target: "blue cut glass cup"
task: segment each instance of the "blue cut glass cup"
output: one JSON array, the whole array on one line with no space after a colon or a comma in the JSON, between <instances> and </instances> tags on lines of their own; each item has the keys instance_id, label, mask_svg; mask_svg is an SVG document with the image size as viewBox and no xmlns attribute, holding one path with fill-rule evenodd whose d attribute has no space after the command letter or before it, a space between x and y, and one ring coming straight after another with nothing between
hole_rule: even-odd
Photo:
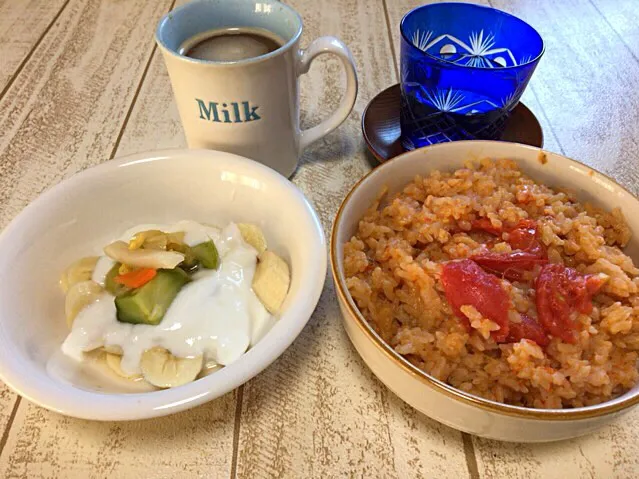
<instances>
[{"instance_id":1,"label":"blue cut glass cup","mask_svg":"<svg viewBox=\"0 0 639 479\"><path fill-rule=\"evenodd\" d=\"M408 150L446 141L478 139L500 139L510 113L517 105L544 51L544 43L538 32L525 22L507 13L489 7L462 3L437 3L416 8L405 15L401 22L401 144Z\"/></svg>"}]
</instances>

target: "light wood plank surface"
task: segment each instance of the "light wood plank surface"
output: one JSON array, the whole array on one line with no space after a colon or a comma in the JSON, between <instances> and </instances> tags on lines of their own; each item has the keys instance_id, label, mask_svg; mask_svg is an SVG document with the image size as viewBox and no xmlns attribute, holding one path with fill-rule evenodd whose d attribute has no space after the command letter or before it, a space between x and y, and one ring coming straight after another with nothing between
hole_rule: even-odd
<instances>
[{"instance_id":1,"label":"light wood plank surface","mask_svg":"<svg viewBox=\"0 0 639 479\"><path fill-rule=\"evenodd\" d=\"M31 56L44 35L51 29L54 23L68 3L66 0L40 0L20 1L5 0L0 2L0 100L3 93L7 93L12 81L21 71L24 65ZM17 397L9 391L4 384L0 384L0 431L4 432L7 423L14 409ZM0 132L0 145L4 145L9 138L10 133L3 128ZM0 227L4 227L10 218L14 216L15 210L0 218ZM5 168L5 162L0 159L0 173L4 174ZM0 452L6 437L0 434ZM2 212L9 208L2 203Z\"/></svg>"},{"instance_id":2,"label":"light wood plank surface","mask_svg":"<svg viewBox=\"0 0 639 479\"><path fill-rule=\"evenodd\" d=\"M153 46L150 41L157 20L169 8L170 2L110 2L71 0L43 40L32 53L28 62L0 101L0 226L4 227L8 221L41 192L66 176L108 158L114 146ZM3 385L0 391L0 425L2 432L13 409L15 398ZM7 477L23 456L5 446L0 461L0 477ZM23 430L24 422L16 420L12 432L29 436L32 432ZM12 444L15 436L0 436ZM51 460L58 455L49 453L42 456ZM31 447L41 447L36 441L28 441ZM50 414L40 410L40 416ZM29 407L25 400L21 407ZM16 419L26 417L20 413Z\"/></svg>"},{"instance_id":3,"label":"light wood plank surface","mask_svg":"<svg viewBox=\"0 0 639 479\"><path fill-rule=\"evenodd\" d=\"M233 418L235 411L235 392L198 408L171 416L150 420L120 423L88 421L65 417L48 411L23 400L5 447L7 451L0 459L0 478L58 478L81 479L116 478L131 479L191 477L230 478L232 451Z\"/></svg>"},{"instance_id":4,"label":"light wood plank surface","mask_svg":"<svg viewBox=\"0 0 639 479\"><path fill-rule=\"evenodd\" d=\"M481 477L492 478L527 479L533 477L554 479L591 478L636 478L639 470L639 462L636 446L639 423L639 414L635 412L594 434L573 440L544 444L512 444L475 438L475 449Z\"/></svg>"},{"instance_id":5,"label":"light wood plank surface","mask_svg":"<svg viewBox=\"0 0 639 479\"><path fill-rule=\"evenodd\" d=\"M18 396L13 393L4 383L0 382L0 456L4 448L8 436L11 416L17 404Z\"/></svg>"},{"instance_id":6,"label":"light wood plank surface","mask_svg":"<svg viewBox=\"0 0 639 479\"><path fill-rule=\"evenodd\" d=\"M545 148L563 153L586 163L612 176L635 193L639 191L637 180L639 161L636 139L639 132L637 107L639 96L631 85L639 75L639 64L633 55L639 48L635 40L638 36L636 2L613 2L605 0L594 0L595 6L587 0L538 1L520 0L490 0L490 5L511 12L527 21L539 30L546 43L546 51L524 96L523 100L538 117L544 130ZM614 477L625 478L637 477L639 470L637 439L639 435L639 412L635 411L625 418L594 435L560 443L540 445L508 444L473 437L480 477L530 478ZM398 25L404 13L425 2L402 0L398 2L387 2L391 25ZM395 38L398 53L398 33Z\"/></svg>"},{"instance_id":7,"label":"light wood plank surface","mask_svg":"<svg viewBox=\"0 0 639 479\"><path fill-rule=\"evenodd\" d=\"M0 101L0 171L0 224L4 225L44 189L79 170L98 163L110 156L153 47L152 37L157 20L169 7L171 1L153 2L110 2L72 0L32 56L18 78Z\"/></svg>"},{"instance_id":8,"label":"light wood plank surface","mask_svg":"<svg viewBox=\"0 0 639 479\"><path fill-rule=\"evenodd\" d=\"M538 1L533 4L525 1L491 0L494 6L511 12L527 20L539 29L546 43L546 52L535 74L535 91L553 128L563 152L608 174L635 193L639 192L639 147L636 142L639 131L639 95L633 86L639 75L639 64L618 35L589 0ZM634 478L639 474L639 411L635 410L623 419L593 435L553 445L513 445L478 439L474 441L481 471L489 477L605 477ZM614 2L597 2L611 10ZM625 8L630 11L630 2L626 2Z\"/></svg>"},{"instance_id":9,"label":"light wood plank surface","mask_svg":"<svg viewBox=\"0 0 639 479\"><path fill-rule=\"evenodd\" d=\"M639 105L639 96L631 85L639 73L639 65L633 55L637 50L636 2L595 1L595 6L586 0L545 1L533 2L526 0L491 0L491 5L511 12L526 20L539 30L546 43L546 52L522 100L536 113L545 132L545 148L567 154L609 174L636 193L639 162L636 140L639 129L637 125L638 114L632 105ZM627 419L619 421L596 435L557 444L541 445L514 445L474 438L480 475L490 477L636 477L639 465L636 459L639 449L635 446L639 430L637 426L639 412L633 412ZM426 2L403 0L399 2L387 2L391 25L398 25L403 14L412 8ZM395 50L399 52L399 33L395 38ZM619 53L612 57L611 50Z\"/></svg>"},{"instance_id":10,"label":"light wood plank surface","mask_svg":"<svg viewBox=\"0 0 639 479\"><path fill-rule=\"evenodd\" d=\"M352 349L342 330L332 290L324 295L310 325L287 355L244 388L239 444L238 475L242 477L269 476L275 473L290 477L300 474L315 477L327 477L341 470L387 472L391 476L410 477L404 472L408 464L413 464L413 474L449 470L464 475L466 470L460 435L417 414L383 388L371 375ZM303 45L321 34L335 34L351 45L360 72L369 72L367 84L362 86L355 111L344 126L308 151L294 179L318 209L327 232L339 202L352 182L369 169L370 164L362 150L359 129L360 114L367 102L376 92L395 81L389 49L369 38L367 43L359 44L356 34L345 35L347 24L343 19L352 13L364 24L376 26L368 29L369 35L376 35L377 28L385 29L381 3L370 12L353 2L341 2L338 10L332 11L322 3L298 2L293 4L305 18L322 18L319 22L307 24ZM151 142L157 147L182 146L184 141L168 80L160 56L156 53L118 150L118 155L145 150ZM320 60L302 80L302 102L303 123L307 127L327 115L338 103L343 86L339 64L331 57ZM367 412L368 420L339 414L357 404ZM359 380L354 383L351 374L336 374L344 363L352 366ZM394 457L385 452L391 436L400 466L393 465ZM360 438L361 443L347 447L349 437ZM452 470L444 456L456 455ZM363 444L377 445L377 449L371 450ZM327 343L337 344L324 351ZM317 188L319 177L324 187ZM273 381L280 385L273 391ZM448 444L458 444L453 450ZM382 399L382 407L375 406ZM317 423L318 416L325 422Z\"/></svg>"},{"instance_id":11,"label":"light wood plank surface","mask_svg":"<svg viewBox=\"0 0 639 479\"><path fill-rule=\"evenodd\" d=\"M612 176L635 193L639 192L639 147L637 143L639 92L636 88L636 80L639 76L639 64L620 37L589 0L542 0L535 2L524 0L491 0L493 5L516 14L530 21L541 32L546 44L546 52L535 74L534 89L540 102L544 107L549 120L566 155L580 160ZM600 2L613 6L618 2Z\"/></svg>"},{"instance_id":12,"label":"light wood plank surface","mask_svg":"<svg viewBox=\"0 0 639 479\"><path fill-rule=\"evenodd\" d=\"M29 0L25 1L3 0L0 5L0 93L4 90L16 73L25 62L35 46L50 27L66 4L66 0Z\"/></svg>"},{"instance_id":13,"label":"light wood plank surface","mask_svg":"<svg viewBox=\"0 0 639 479\"><path fill-rule=\"evenodd\" d=\"M339 477L347 473L354 477L425 477L441 475L463 477L468 475L460 433L437 424L406 406L373 377L351 346L341 325L341 316L335 299L332 282L328 279L321 300L309 324L288 351L272 366L244 387L238 461L238 477ZM361 80L357 104L349 119L335 132L311 147L304 155L303 163L293 180L310 199L318 211L327 234L341 200L355 181L371 168L363 147L360 130L361 113L369 100L381 90L396 81L389 47L384 34L386 26L382 2L297 0L290 2L305 18L304 44L321 35L336 35L352 49ZM309 75L302 78L304 122L307 126L326 116L338 103L344 85L337 60L329 57L313 67Z\"/></svg>"},{"instance_id":14,"label":"light wood plank surface","mask_svg":"<svg viewBox=\"0 0 639 479\"><path fill-rule=\"evenodd\" d=\"M639 25L639 9L636 0L592 0L593 7L602 15L604 19L617 34L619 38L630 52L634 55L635 59L639 59L639 30L636 25Z\"/></svg>"},{"instance_id":15,"label":"light wood plank surface","mask_svg":"<svg viewBox=\"0 0 639 479\"><path fill-rule=\"evenodd\" d=\"M180 122L178 110L173 95L167 71L160 51L156 48L150 63L147 73L139 91L138 96L114 156L122 156L152 150L172 148L186 148L186 139ZM186 2L184 1L177 1L176 6Z\"/></svg>"},{"instance_id":16,"label":"light wood plank surface","mask_svg":"<svg viewBox=\"0 0 639 479\"><path fill-rule=\"evenodd\" d=\"M98 423L65 418L21 400L16 409L16 396L0 384L0 477L327 477L505 477L510 478L635 477L639 476L639 411L589 437L547 445L508 444L473 438L436 423L406 405L374 378L351 346L342 327L332 284L329 277L318 307L301 336L277 362L239 390L193 410L165 418L129 423ZM0 91L7 85L0 107L0 228L43 190L82 169L112 157L154 149L186 146L163 61L153 42L153 31L160 16L169 9L172 1L58 0L53 2L0 0ZM638 98L634 84L639 76L639 14L634 0L490 0L494 6L511 11L539 28L548 49L523 99L541 121L547 149L567 154L608 173L635 192L639 191ZM304 46L321 34L338 35L353 51L360 78L360 92L355 109L343 126L307 150L293 180L317 208L327 234L339 204L351 185L374 165L364 148L359 127L364 106L376 93L397 81L395 62L399 53L399 20L409 9L427 2L415 0L292 0L305 21ZM305 128L324 118L338 104L345 80L336 59L323 56L302 79L302 123Z\"/></svg>"}]
</instances>

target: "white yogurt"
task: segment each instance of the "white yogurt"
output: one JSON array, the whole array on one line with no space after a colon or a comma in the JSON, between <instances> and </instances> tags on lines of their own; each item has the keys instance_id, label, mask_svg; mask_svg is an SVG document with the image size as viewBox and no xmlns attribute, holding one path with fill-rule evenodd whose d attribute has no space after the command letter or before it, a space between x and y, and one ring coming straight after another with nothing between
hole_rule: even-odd
<instances>
[{"instance_id":1,"label":"white yogurt","mask_svg":"<svg viewBox=\"0 0 639 479\"><path fill-rule=\"evenodd\" d=\"M117 320L114 297L106 292L100 299L83 309L75 319L72 329L62 346L63 354L81 361L85 352L105 345L121 347L123 354L121 368L129 374L140 373L139 365L142 352L155 346L164 347L177 357L192 357L203 354L207 364L227 365L238 359L248 348L256 343L273 325L274 319L266 310L254 293L251 286L257 260L257 251L243 240L239 230L234 223L221 230L189 221L183 221L172 225L141 225L127 231L121 239L126 242L137 232L152 229L157 229L166 232L185 231L185 242L191 246L210 240L214 241L221 259L219 270L201 270L192 276L193 281L182 288L170 306L160 324L156 326L122 323ZM92 279L103 286L106 274L114 263L109 257L101 257L97 264Z\"/></svg>"}]
</instances>

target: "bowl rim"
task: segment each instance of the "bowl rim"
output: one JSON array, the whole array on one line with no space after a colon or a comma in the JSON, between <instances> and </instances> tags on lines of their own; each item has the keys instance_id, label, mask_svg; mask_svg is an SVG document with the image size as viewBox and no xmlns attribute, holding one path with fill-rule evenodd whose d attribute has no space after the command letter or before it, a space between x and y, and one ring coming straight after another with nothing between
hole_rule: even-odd
<instances>
[{"instance_id":1,"label":"bowl rim","mask_svg":"<svg viewBox=\"0 0 639 479\"><path fill-rule=\"evenodd\" d=\"M618 397L596 405L567 409L542 409L511 405L487 399L458 389L432 376L411 363L398 353L375 332L361 313L345 285L344 272L338 267L337 244L337 233L341 226L344 210L355 194L368 178L387 168L393 163L409 155L418 155L421 150L443 149L460 144L482 144L488 146L494 144L503 147L504 142L485 140L469 140L436 144L403 153L377 166L354 184L341 203L333 222L330 238L330 262L336 293L348 312L344 321L354 321L370 342L390 361L417 380L433 390L459 402L493 413L525 419L555 421L585 420L617 413L639 404L639 388L625 397ZM602 176L639 203L639 198L610 177L589 166L561 154L524 144L510 143L516 149L523 149L545 154L559 156L564 161L576 164ZM489 153L484 157L490 157Z\"/></svg>"},{"instance_id":2,"label":"bowl rim","mask_svg":"<svg viewBox=\"0 0 639 479\"><path fill-rule=\"evenodd\" d=\"M300 189L283 176L265 165L238 155L214 150L177 148L143 152L124 156L95 165L77 173L55 184L35 198L0 231L0 245L12 237L31 220L29 219L41 204L59 196L89 178L99 178L102 172L130 167L142 163L160 163L174 161L212 162L223 161L225 167L230 168L229 164L238 164L286 190L291 201L299 204L300 211L304 210L308 216L309 238L314 238L312 244L323 250L323 254L319 254L309 268L302 272L302 288L308 295L292 300L286 315L291 317L290 327L266 336L253 347L246 351L238 361L213 374L179 387L149 392L129 393L108 393L81 388L48 375L51 382L39 383L26 377L10 363L5 362L13 349L0 350L0 380L20 396L44 408L64 415L83 419L103 421L123 421L144 419L167 415L186 410L222 396L252 379L263 371L283 354L297 338L311 318L324 287L327 269L327 241L323 226L315 209ZM0 315L0 338L3 337L2 319L5 313Z\"/></svg>"}]
</instances>

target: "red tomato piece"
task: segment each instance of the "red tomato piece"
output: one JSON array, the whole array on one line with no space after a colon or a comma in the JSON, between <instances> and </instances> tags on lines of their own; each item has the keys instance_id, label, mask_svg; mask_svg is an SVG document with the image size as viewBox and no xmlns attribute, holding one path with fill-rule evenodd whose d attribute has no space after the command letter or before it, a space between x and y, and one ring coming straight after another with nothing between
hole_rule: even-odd
<instances>
[{"instance_id":1,"label":"red tomato piece","mask_svg":"<svg viewBox=\"0 0 639 479\"><path fill-rule=\"evenodd\" d=\"M525 219L520 221L516 226L508 231L509 235L508 242L513 249L528 252L543 258L547 258L547 254L546 249L539 239L537 223L533 220Z\"/></svg>"},{"instance_id":2,"label":"red tomato piece","mask_svg":"<svg viewBox=\"0 0 639 479\"><path fill-rule=\"evenodd\" d=\"M446 297L456 316L462 319L464 325L469 331L470 327L468 318L459 309L464 305L473 305L482 316L491 320L500 326L500 329L491 333L494 340L498 342L503 342L509 334L509 321L508 317L509 299L499 279L483 270L473 261L469 259L448 262L443 267L441 278L444 288Z\"/></svg>"},{"instance_id":3,"label":"red tomato piece","mask_svg":"<svg viewBox=\"0 0 639 479\"><path fill-rule=\"evenodd\" d=\"M471 226L472 230L479 230L497 236L501 236L503 230L509 234L508 242L513 249L531 253L545 259L547 255L546 249L539 239L538 228L537 224L534 220L526 219L520 220L513 228L500 228L494 227L488 218L479 218L471 221Z\"/></svg>"},{"instance_id":4,"label":"red tomato piece","mask_svg":"<svg viewBox=\"0 0 639 479\"><path fill-rule=\"evenodd\" d=\"M545 263L548 261L532 253L523 251L516 251L509 253L485 253L472 256L471 259L481 266L484 270L510 280L519 281L524 278L523 271L531 271L536 265Z\"/></svg>"},{"instance_id":5,"label":"red tomato piece","mask_svg":"<svg viewBox=\"0 0 639 479\"><path fill-rule=\"evenodd\" d=\"M479 218L471 221L471 230L478 230L483 231L496 236L500 236L502 232L502 229L497 227L493 226L489 218Z\"/></svg>"},{"instance_id":6,"label":"red tomato piece","mask_svg":"<svg viewBox=\"0 0 639 479\"><path fill-rule=\"evenodd\" d=\"M592 297L602 286L603 282L599 277L591 275L583 275L573 269L557 264L546 264L541 270L536 280L536 303L539 320L546 332L569 343L574 343L577 339L576 333L577 325L575 318L577 313L589 314L592 310Z\"/></svg>"},{"instance_id":7,"label":"red tomato piece","mask_svg":"<svg viewBox=\"0 0 639 479\"><path fill-rule=\"evenodd\" d=\"M529 316L521 313L521 323L517 323L511 322L509 326L509 334L505 342L518 342L522 339L528 339L533 341L543 348L549 344L550 340L543 328L536 320Z\"/></svg>"}]
</instances>

